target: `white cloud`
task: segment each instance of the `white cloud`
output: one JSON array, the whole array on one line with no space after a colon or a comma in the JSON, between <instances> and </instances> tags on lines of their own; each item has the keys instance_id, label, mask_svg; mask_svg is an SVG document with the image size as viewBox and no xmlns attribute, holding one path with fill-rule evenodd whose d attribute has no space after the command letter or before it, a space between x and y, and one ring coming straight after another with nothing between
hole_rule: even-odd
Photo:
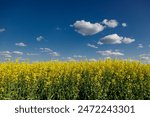
<instances>
[{"instance_id":1,"label":"white cloud","mask_svg":"<svg viewBox=\"0 0 150 117\"><path fill-rule=\"evenodd\" d=\"M121 41L124 42L122 43L129 44L135 41L135 39L130 39L132 38L123 37L125 38Z\"/></svg>"},{"instance_id":2,"label":"white cloud","mask_svg":"<svg viewBox=\"0 0 150 117\"><path fill-rule=\"evenodd\" d=\"M50 52L49 54L56 57L60 56L59 53L55 52Z\"/></svg>"},{"instance_id":3,"label":"white cloud","mask_svg":"<svg viewBox=\"0 0 150 117\"><path fill-rule=\"evenodd\" d=\"M98 47L92 44L87 43L89 44L86 45L92 48L98 48Z\"/></svg>"},{"instance_id":4,"label":"white cloud","mask_svg":"<svg viewBox=\"0 0 150 117\"><path fill-rule=\"evenodd\" d=\"M114 28L118 26L118 22L115 20L114 19L110 20L104 19L102 23L111 28Z\"/></svg>"},{"instance_id":5,"label":"white cloud","mask_svg":"<svg viewBox=\"0 0 150 117\"><path fill-rule=\"evenodd\" d=\"M139 55L139 56L142 62L146 63L150 63L150 54L143 54Z\"/></svg>"},{"instance_id":6,"label":"white cloud","mask_svg":"<svg viewBox=\"0 0 150 117\"><path fill-rule=\"evenodd\" d=\"M140 58L145 61L146 59L146 61L149 60L150 60L150 58L148 56L144 56Z\"/></svg>"},{"instance_id":7,"label":"white cloud","mask_svg":"<svg viewBox=\"0 0 150 117\"><path fill-rule=\"evenodd\" d=\"M21 42L19 43L14 44L17 46L23 47L27 46L25 43Z\"/></svg>"},{"instance_id":8,"label":"white cloud","mask_svg":"<svg viewBox=\"0 0 150 117\"><path fill-rule=\"evenodd\" d=\"M62 57L63 60L72 61L76 61L86 59L86 56L78 55L74 55L71 57L72 56L66 57Z\"/></svg>"},{"instance_id":9,"label":"white cloud","mask_svg":"<svg viewBox=\"0 0 150 117\"><path fill-rule=\"evenodd\" d=\"M12 56L11 57L11 52L9 51L0 51L0 55L6 58L11 58Z\"/></svg>"},{"instance_id":10,"label":"white cloud","mask_svg":"<svg viewBox=\"0 0 150 117\"><path fill-rule=\"evenodd\" d=\"M26 53L26 55L31 56L36 56L40 54L35 53Z\"/></svg>"},{"instance_id":11,"label":"white cloud","mask_svg":"<svg viewBox=\"0 0 150 117\"><path fill-rule=\"evenodd\" d=\"M100 41L98 41L97 44L102 45L104 44Z\"/></svg>"},{"instance_id":12,"label":"white cloud","mask_svg":"<svg viewBox=\"0 0 150 117\"><path fill-rule=\"evenodd\" d=\"M123 28L124 27L127 27L127 24L126 23L122 23Z\"/></svg>"},{"instance_id":13,"label":"white cloud","mask_svg":"<svg viewBox=\"0 0 150 117\"><path fill-rule=\"evenodd\" d=\"M77 21L72 25L70 26L73 27L74 27L76 32L77 32L84 36L93 35L98 33L104 30L104 26L99 23L94 23L88 22L84 20L80 20L82 21Z\"/></svg>"},{"instance_id":14,"label":"white cloud","mask_svg":"<svg viewBox=\"0 0 150 117\"><path fill-rule=\"evenodd\" d=\"M110 34L112 35L108 35L102 38L100 42L104 44L121 44L122 42L123 37L119 36L116 34Z\"/></svg>"},{"instance_id":15,"label":"white cloud","mask_svg":"<svg viewBox=\"0 0 150 117\"><path fill-rule=\"evenodd\" d=\"M21 55L23 55L23 52L17 51L13 51L12 54Z\"/></svg>"},{"instance_id":16,"label":"white cloud","mask_svg":"<svg viewBox=\"0 0 150 117\"><path fill-rule=\"evenodd\" d=\"M3 32L7 30L4 28L0 28L0 32Z\"/></svg>"},{"instance_id":17,"label":"white cloud","mask_svg":"<svg viewBox=\"0 0 150 117\"><path fill-rule=\"evenodd\" d=\"M73 55L74 58L86 58L86 56L78 55Z\"/></svg>"},{"instance_id":18,"label":"white cloud","mask_svg":"<svg viewBox=\"0 0 150 117\"><path fill-rule=\"evenodd\" d=\"M90 61L98 61L94 58L90 58L92 59L87 59Z\"/></svg>"},{"instance_id":19,"label":"white cloud","mask_svg":"<svg viewBox=\"0 0 150 117\"><path fill-rule=\"evenodd\" d=\"M123 56L125 54L117 51L108 50L104 50L106 51L97 51L97 53L102 55L103 56Z\"/></svg>"},{"instance_id":20,"label":"white cloud","mask_svg":"<svg viewBox=\"0 0 150 117\"><path fill-rule=\"evenodd\" d=\"M150 47L150 45L147 46Z\"/></svg>"},{"instance_id":21,"label":"white cloud","mask_svg":"<svg viewBox=\"0 0 150 117\"><path fill-rule=\"evenodd\" d=\"M0 51L1 56L3 54L11 54L11 52L9 51Z\"/></svg>"},{"instance_id":22,"label":"white cloud","mask_svg":"<svg viewBox=\"0 0 150 117\"><path fill-rule=\"evenodd\" d=\"M13 52L7 51L0 51L0 55L6 58L11 58L13 54L14 55L23 55L23 52L17 51L11 51Z\"/></svg>"},{"instance_id":23,"label":"white cloud","mask_svg":"<svg viewBox=\"0 0 150 117\"><path fill-rule=\"evenodd\" d=\"M35 39L38 41L40 41L44 39L44 37L42 36L40 36Z\"/></svg>"},{"instance_id":24,"label":"white cloud","mask_svg":"<svg viewBox=\"0 0 150 117\"><path fill-rule=\"evenodd\" d=\"M49 48L40 48L41 52L51 52L54 51Z\"/></svg>"},{"instance_id":25,"label":"white cloud","mask_svg":"<svg viewBox=\"0 0 150 117\"><path fill-rule=\"evenodd\" d=\"M48 54L56 57L60 56L60 54L56 52L55 52L49 48L40 48L41 52L43 52L48 53Z\"/></svg>"},{"instance_id":26,"label":"white cloud","mask_svg":"<svg viewBox=\"0 0 150 117\"><path fill-rule=\"evenodd\" d=\"M138 44L138 48L143 48L144 47L143 44Z\"/></svg>"},{"instance_id":27,"label":"white cloud","mask_svg":"<svg viewBox=\"0 0 150 117\"><path fill-rule=\"evenodd\" d=\"M98 40L98 45L99 43L102 44L121 44L122 43L129 44L135 41L135 39L133 39L126 37L119 36L118 34L111 34L109 35L108 35L104 37L99 41Z\"/></svg>"}]
</instances>

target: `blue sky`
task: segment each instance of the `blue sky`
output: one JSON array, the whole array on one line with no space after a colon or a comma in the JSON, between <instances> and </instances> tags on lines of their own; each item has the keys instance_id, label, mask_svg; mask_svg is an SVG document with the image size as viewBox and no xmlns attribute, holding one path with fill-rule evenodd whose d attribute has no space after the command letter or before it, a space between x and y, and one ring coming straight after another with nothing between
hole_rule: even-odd
<instances>
[{"instance_id":1,"label":"blue sky","mask_svg":"<svg viewBox=\"0 0 150 117\"><path fill-rule=\"evenodd\" d=\"M125 59L129 58L134 59L140 59L146 62L150 62L150 6L150 0L81 0L15 0L0 0L0 60L3 61L9 58L9 59L13 60L17 58L24 60L28 58L32 61L40 61L52 59L68 60L73 59L88 59L92 60L102 58L100 59L104 59L108 57L115 58L121 58Z\"/></svg>"}]
</instances>

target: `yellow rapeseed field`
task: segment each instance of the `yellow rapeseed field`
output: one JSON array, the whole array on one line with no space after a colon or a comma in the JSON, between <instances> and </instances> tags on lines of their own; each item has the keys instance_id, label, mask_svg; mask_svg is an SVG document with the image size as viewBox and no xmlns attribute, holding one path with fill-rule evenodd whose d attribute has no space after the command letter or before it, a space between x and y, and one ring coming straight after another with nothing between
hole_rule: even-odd
<instances>
[{"instance_id":1,"label":"yellow rapeseed field","mask_svg":"<svg viewBox=\"0 0 150 117\"><path fill-rule=\"evenodd\" d=\"M46 99L44 100L53 99L94 99L92 100L99 99L150 99L150 64L143 64L139 62L133 61L116 60L106 59L108 60L88 61L59 61L37 62L32 63L24 62L4 62L0 63L0 99L5 99L3 100L10 99L30 99L28 100L37 99Z\"/></svg>"}]
</instances>

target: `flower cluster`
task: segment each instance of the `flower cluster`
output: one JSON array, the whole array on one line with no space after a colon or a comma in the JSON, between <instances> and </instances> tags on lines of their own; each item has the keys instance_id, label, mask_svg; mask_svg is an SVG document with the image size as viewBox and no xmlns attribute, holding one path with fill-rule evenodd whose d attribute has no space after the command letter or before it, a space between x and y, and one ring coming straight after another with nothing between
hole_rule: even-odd
<instances>
[{"instance_id":1,"label":"flower cluster","mask_svg":"<svg viewBox=\"0 0 150 117\"><path fill-rule=\"evenodd\" d=\"M143 64L139 62L135 61L114 60L106 59L107 60L89 61L59 61L37 62L33 63L23 62L6 62L0 63L0 99L26 99L30 100L39 99L45 99L43 100L53 99L57 100L58 99L93 99L91 100L100 99L150 99L150 64Z\"/></svg>"}]
</instances>

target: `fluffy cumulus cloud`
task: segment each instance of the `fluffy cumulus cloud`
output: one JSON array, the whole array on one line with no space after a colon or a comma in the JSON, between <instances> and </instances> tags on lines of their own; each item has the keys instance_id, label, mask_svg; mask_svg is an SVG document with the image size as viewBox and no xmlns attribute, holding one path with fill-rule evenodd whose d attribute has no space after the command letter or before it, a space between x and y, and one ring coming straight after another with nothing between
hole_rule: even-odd
<instances>
[{"instance_id":1,"label":"fluffy cumulus cloud","mask_svg":"<svg viewBox=\"0 0 150 117\"><path fill-rule=\"evenodd\" d=\"M93 35L98 33L104 30L104 26L99 23L93 23L83 20L79 21L77 21L72 25L70 26L73 27L74 27L76 32L77 32L84 36Z\"/></svg>"},{"instance_id":2,"label":"fluffy cumulus cloud","mask_svg":"<svg viewBox=\"0 0 150 117\"><path fill-rule=\"evenodd\" d=\"M112 35L108 35L102 38L101 42L104 44L121 44L122 42L123 37L119 36L116 34L110 34Z\"/></svg>"},{"instance_id":3,"label":"fluffy cumulus cloud","mask_svg":"<svg viewBox=\"0 0 150 117\"><path fill-rule=\"evenodd\" d=\"M3 32L7 30L4 28L0 28L0 32Z\"/></svg>"},{"instance_id":4,"label":"fluffy cumulus cloud","mask_svg":"<svg viewBox=\"0 0 150 117\"><path fill-rule=\"evenodd\" d=\"M36 38L37 41L41 41L45 39L44 38L43 36L40 36Z\"/></svg>"},{"instance_id":5,"label":"fluffy cumulus cloud","mask_svg":"<svg viewBox=\"0 0 150 117\"><path fill-rule=\"evenodd\" d=\"M123 28L124 27L127 27L127 24L126 23L122 23Z\"/></svg>"},{"instance_id":6,"label":"fluffy cumulus cloud","mask_svg":"<svg viewBox=\"0 0 150 117\"><path fill-rule=\"evenodd\" d=\"M123 56L125 54L118 51L106 50L104 51L97 51L97 53L103 56Z\"/></svg>"},{"instance_id":7,"label":"fluffy cumulus cloud","mask_svg":"<svg viewBox=\"0 0 150 117\"><path fill-rule=\"evenodd\" d=\"M92 44L87 43L89 44L86 45L92 48L98 48L98 47Z\"/></svg>"},{"instance_id":8,"label":"fluffy cumulus cloud","mask_svg":"<svg viewBox=\"0 0 150 117\"><path fill-rule=\"evenodd\" d=\"M135 41L135 39L124 37L125 38L121 41L124 42L122 43L129 44Z\"/></svg>"},{"instance_id":9,"label":"fluffy cumulus cloud","mask_svg":"<svg viewBox=\"0 0 150 117\"><path fill-rule=\"evenodd\" d=\"M107 20L109 19L104 19L102 22L98 23L91 23L90 21L80 20L76 21L73 25L70 25L70 26L75 28L75 31L79 33L84 36L94 35L102 31L106 28L108 27L109 28L116 28L118 26L119 22L117 20L113 19ZM123 26L121 27L127 27L127 24L125 23L120 24Z\"/></svg>"},{"instance_id":10,"label":"fluffy cumulus cloud","mask_svg":"<svg viewBox=\"0 0 150 117\"><path fill-rule=\"evenodd\" d=\"M121 44L122 43L129 44L135 41L135 39L124 37L120 36L117 34L112 34L108 35L104 37L99 41L98 40L98 45L99 43L104 44Z\"/></svg>"},{"instance_id":11,"label":"fluffy cumulus cloud","mask_svg":"<svg viewBox=\"0 0 150 117\"><path fill-rule=\"evenodd\" d=\"M21 42L19 43L15 43L16 46L24 47L27 46L25 43Z\"/></svg>"},{"instance_id":12,"label":"fluffy cumulus cloud","mask_svg":"<svg viewBox=\"0 0 150 117\"><path fill-rule=\"evenodd\" d=\"M112 19L113 20L104 19L102 23L106 25L107 27L114 28L118 26L118 22L116 20Z\"/></svg>"}]
</instances>

